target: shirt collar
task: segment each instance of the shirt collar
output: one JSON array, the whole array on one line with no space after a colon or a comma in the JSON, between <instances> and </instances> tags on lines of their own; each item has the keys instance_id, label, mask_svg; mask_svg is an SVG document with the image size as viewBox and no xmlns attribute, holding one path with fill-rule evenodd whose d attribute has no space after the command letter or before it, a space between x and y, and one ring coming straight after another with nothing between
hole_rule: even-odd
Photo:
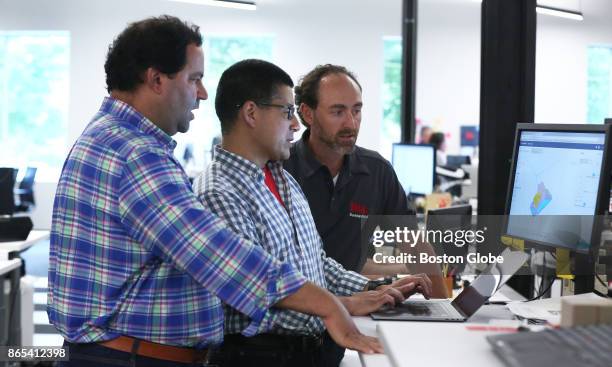
<instances>
[{"instance_id":1,"label":"shirt collar","mask_svg":"<svg viewBox=\"0 0 612 367\"><path fill-rule=\"evenodd\" d=\"M233 175L247 176L260 181L264 181L264 172L258 165L238 155L223 149L220 144L215 146L215 152L213 162L219 163L221 167L225 169ZM274 170L271 165L272 172Z\"/></svg>"},{"instance_id":2,"label":"shirt collar","mask_svg":"<svg viewBox=\"0 0 612 367\"><path fill-rule=\"evenodd\" d=\"M100 111L128 123L147 135L153 136L160 144L167 147L172 151L176 146L177 143L170 136L130 105L117 99L108 96L104 98Z\"/></svg>"},{"instance_id":3,"label":"shirt collar","mask_svg":"<svg viewBox=\"0 0 612 367\"><path fill-rule=\"evenodd\" d=\"M312 175L323 166L316 158L308 144L308 140L310 136L310 130L306 130L303 134L300 140L295 143L295 151L299 160L304 163L305 170L304 171L304 176L309 177ZM352 153L345 155L340 174L342 177L342 173L358 174L365 174L370 175L370 170L355 152L360 148L357 146Z\"/></svg>"}]
</instances>

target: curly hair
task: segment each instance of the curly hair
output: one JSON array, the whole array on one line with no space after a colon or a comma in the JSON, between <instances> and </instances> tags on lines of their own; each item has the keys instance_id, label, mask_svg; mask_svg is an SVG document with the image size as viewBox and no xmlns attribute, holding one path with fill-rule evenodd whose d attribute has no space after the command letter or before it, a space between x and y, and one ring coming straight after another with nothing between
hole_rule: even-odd
<instances>
[{"instance_id":1,"label":"curly hair","mask_svg":"<svg viewBox=\"0 0 612 367\"><path fill-rule=\"evenodd\" d=\"M361 91L362 88L355 75L345 67L331 64L326 64L324 65L318 65L311 71L305 75L299 80L298 85L294 88L295 96L295 102L298 107L303 103L307 105L312 109L316 109L318 104L318 90L321 79L330 74L345 74L355 82ZM298 109L298 115L303 125L307 128L310 127L304 123L304 119L299 108Z\"/></svg>"},{"instance_id":2,"label":"curly hair","mask_svg":"<svg viewBox=\"0 0 612 367\"><path fill-rule=\"evenodd\" d=\"M149 67L153 67L163 73L172 77L184 67L187 61L187 45L194 44L199 47L202 45L202 37L198 26L189 24L173 16L164 15L159 17L153 17L129 24L127 28L117 37L109 47L105 64L106 79L107 89L109 93L113 90L125 91L129 92L134 90L138 85L144 83L143 74Z\"/></svg>"}]
</instances>

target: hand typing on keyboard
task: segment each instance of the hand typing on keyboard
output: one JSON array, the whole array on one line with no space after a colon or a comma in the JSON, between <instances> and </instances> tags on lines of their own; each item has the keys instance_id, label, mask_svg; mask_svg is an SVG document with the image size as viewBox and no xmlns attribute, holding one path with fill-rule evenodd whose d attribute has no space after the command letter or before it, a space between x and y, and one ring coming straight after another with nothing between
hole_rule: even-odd
<instances>
[{"instance_id":1,"label":"hand typing on keyboard","mask_svg":"<svg viewBox=\"0 0 612 367\"><path fill-rule=\"evenodd\" d=\"M381 285L375 290L391 295L395 300L396 304L402 303L404 300L417 293L421 293L426 299L430 298L432 291L432 282L426 274L416 274L404 277L396 281L389 285Z\"/></svg>"}]
</instances>

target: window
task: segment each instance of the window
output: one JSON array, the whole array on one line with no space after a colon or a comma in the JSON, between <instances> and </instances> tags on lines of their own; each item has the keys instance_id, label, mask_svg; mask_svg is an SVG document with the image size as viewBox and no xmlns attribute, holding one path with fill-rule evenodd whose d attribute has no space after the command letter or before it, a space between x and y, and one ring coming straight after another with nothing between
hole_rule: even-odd
<instances>
[{"instance_id":1,"label":"window","mask_svg":"<svg viewBox=\"0 0 612 367\"><path fill-rule=\"evenodd\" d=\"M603 123L604 119L608 117L612 117L612 95L611 91L612 85L612 47L598 46L588 47L588 78L587 101L587 121L590 123Z\"/></svg>"},{"instance_id":2,"label":"window","mask_svg":"<svg viewBox=\"0 0 612 367\"><path fill-rule=\"evenodd\" d=\"M381 130L381 141L379 153L389 160L391 157L392 144L401 141L401 123L400 119L401 113L401 83L402 61L402 45L401 38L395 37L384 37L383 42L384 74L383 78L382 98L383 114Z\"/></svg>"},{"instance_id":3,"label":"window","mask_svg":"<svg viewBox=\"0 0 612 367\"><path fill-rule=\"evenodd\" d=\"M199 110L195 111L195 119L191 121L189 133L185 134L178 134L174 136L178 144L175 153L177 157L182 162L189 174L193 174L204 169L210 161L213 138L220 136L220 124L214 110L214 103L218 82L224 70L236 62L244 59L255 58L271 61L273 52L274 38L257 36L213 36L205 39L204 45L205 65L204 85L208 92L209 97L207 101L201 102Z\"/></svg>"},{"instance_id":4,"label":"window","mask_svg":"<svg viewBox=\"0 0 612 367\"><path fill-rule=\"evenodd\" d=\"M65 158L69 95L69 77L70 37L68 32L57 31L47 32L21 31L17 32L0 32L0 166L17 167L34 166L38 168L38 177L47 180L56 179Z\"/></svg>"}]
</instances>

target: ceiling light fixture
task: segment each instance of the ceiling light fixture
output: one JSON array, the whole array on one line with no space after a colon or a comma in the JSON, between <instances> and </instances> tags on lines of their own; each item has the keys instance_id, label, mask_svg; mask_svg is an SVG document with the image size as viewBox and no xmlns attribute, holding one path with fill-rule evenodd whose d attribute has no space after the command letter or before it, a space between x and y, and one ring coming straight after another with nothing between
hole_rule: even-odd
<instances>
[{"instance_id":1,"label":"ceiling light fixture","mask_svg":"<svg viewBox=\"0 0 612 367\"><path fill-rule=\"evenodd\" d=\"M548 6L540 5L536 5L536 12L542 14L554 16L561 17L568 19L576 20L580 21L584 20L582 12L563 9ZM477 2L482 3L482 0L472 0L473 2Z\"/></svg>"},{"instance_id":2,"label":"ceiling light fixture","mask_svg":"<svg viewBox=\"0 0 612 367\"><path fill-rule=\"evenodd\" d=\"M580 12L573 11L546 6L538 5L536 8L536 12L542 14L550 15L564 18L569 19L581 21L584 19L583 14Z\"/></svg>"},{"instance_id":3,"label":"ceiling light fixture","mask_svg":"<svg viewBox=\"0 0 612 367\"><path fill-rule=\"evenodd\" d=\"M256 3L251 1L226 0L171 0L169 1L188 3L200 5L204 5L222 7L235 9L248 10L256 10Z\"/></svg>"}]
</instances>

